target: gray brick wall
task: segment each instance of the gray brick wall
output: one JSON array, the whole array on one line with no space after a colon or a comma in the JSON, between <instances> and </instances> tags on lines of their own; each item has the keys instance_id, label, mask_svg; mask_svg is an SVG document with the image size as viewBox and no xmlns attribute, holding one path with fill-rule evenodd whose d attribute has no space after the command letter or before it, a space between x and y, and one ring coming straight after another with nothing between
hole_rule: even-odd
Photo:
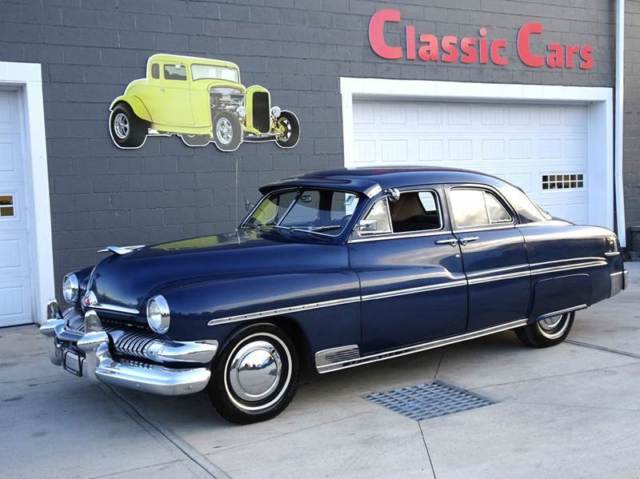
<instances>
[{"instance_id":1,"label":"gray brick wall","mask_svg":"<svg viewBox=\"0 0 640 479\"><path fill-rule=\"evenodd\" d=\"M172 0L0 0L0 61L42 62L51 190L56 280L66 271L95 262L99 257L95 250L104 245L148 243L232 229L244 211L244 200L255 200L257 185L303 171L343 165L339 76L606 86L613 86L614 17L610 0L519 0L398 0L394 3L419 31L441 34L477 35L479 26L487 26L492 36L503 35L510 40L510 66L503 68L382 61L368 47L367 26L372 12L390 4L365 0L238 0L225 2ZM302 125L301 141L295 149L286 152L271 144L245 144L234 154L222 154L213 147L189 150L176 138L153 138L139 151L119 151L112 145L107 131L108 106L130 80L143 76L147 56L160 51L227 59L239 63L245 84L259 83L270 89L274 103L297 112ZM529 20L543 21L548 37L571 43L589 42L594 46L596 66L591 72L535 70L525 68L516 59L513 51L517 27ZM629 206L629 218L636 219L640 213ZM637 195L637 186L629 186L629 195ZM236 190L236 163L239 182Z\"/></svg>"},{"instance_id":2,"label":"gray brick wall","mask_svg":"<svg viewBox=\"0 0 640 479\"><path fill-rule=\"evenodd\" d=\"M624 112L624 145L623 149L624 159L624 181L625 213L627 227L640 226L640 1L634 1L626 0L625 5L625 69L624 73L625 89Z\"/></svg>"}]
</instances>

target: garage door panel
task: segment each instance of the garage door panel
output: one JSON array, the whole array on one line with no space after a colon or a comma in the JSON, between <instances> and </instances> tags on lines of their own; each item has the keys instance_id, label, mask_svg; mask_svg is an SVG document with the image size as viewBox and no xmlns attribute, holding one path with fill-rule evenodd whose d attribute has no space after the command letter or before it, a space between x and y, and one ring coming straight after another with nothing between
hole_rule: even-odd
<instances>
[{"instance_id":1,"label":"garage door panel","mask_svg":"<svg viewBox=\"0 0 640 479\"><path fill-rule=\"evenodd\" d=\"M355 158L346 159L347 166L386 165L428 165L475 169L507 179L522 188L543 207L554 215L585 224L588 218L587 172L587 127L588 121L587 107L580 105L510 104L447 102L397 102L368 100L355 102L353 108ZM584 179L583 187L548 191L542 190L542 177L549 174L558 175L582 174Z\"/></svg>"}]
</instances>

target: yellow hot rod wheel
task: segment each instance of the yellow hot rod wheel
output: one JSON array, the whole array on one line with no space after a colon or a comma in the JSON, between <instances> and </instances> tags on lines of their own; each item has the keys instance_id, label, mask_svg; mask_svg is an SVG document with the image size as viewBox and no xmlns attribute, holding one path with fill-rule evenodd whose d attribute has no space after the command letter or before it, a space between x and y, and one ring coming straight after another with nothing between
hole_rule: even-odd
<instances>
[{"instance_id":1,"label":"yellow hot rod wheel","mask_svg":"<svg viewBox=\"0 0 640 479\"><path fill-rule=\"evenodd\" d=\"M149 126L148 122L137 117L131 108L126 103L122 102L117 104L111 112L109 123L111 136L114 142L121 148L138 148L142 146L147 136Z\"/></svg>"},{"instance_id":2,"label":"yellow hot rod wheel","mask_svg":"<svg viewBox=\"0 0 640 479\"><path fill-rule=\"evenodd\" d=\"M213 133L215 145L222 151L233 151L237 149L242 141L242 127L236 115L232 113L224 111L215 115L213 122Z\"/></svg>"},{"instance_id":3,"label":"yellow hot rod wheel","mask_svg":"<svg viewBox=\"0 0 640 479\"><path fill-rule=\"evenodd\" d=\"M300 133L299 126L299 121L294 113L287 111L282 111L276 122L277 126L283 131L276 136L276 142L279 147L284 148L293 148L298 142Z\"/></svg>"}]
</instances>

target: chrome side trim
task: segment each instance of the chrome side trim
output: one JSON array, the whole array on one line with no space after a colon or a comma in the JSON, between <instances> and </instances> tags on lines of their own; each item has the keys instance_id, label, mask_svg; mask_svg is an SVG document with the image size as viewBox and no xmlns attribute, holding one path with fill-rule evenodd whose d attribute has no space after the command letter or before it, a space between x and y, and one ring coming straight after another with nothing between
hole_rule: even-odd
<instances>
[{"instance_id":1,"label":"chrome side trim","mask_svg":"<svg viewBox=\"0 0 640 479\"><path fill-rule=\"evenodd\" d=\"M332 364L333 363L342 362L350 360L360 359L359 346L355 344L351 345L347 345L321 350L315 353L315 359L316 367L320 367Z\"/></svg>"},{"instance_id":2,"label":"chrome side trim","mask_svg":"<svg viewBox=\"0 0 640 479\"><path fill-rule=\"evenodd\" d=\"M607 257L613 257L621 255L619 251L608 251L610 252L606 252L603 254Z\"/></svg>"},{"instance_id":3,"label":"chrome side trim","mask_svg":"<svg viewBox=\"0 0 640 479\"><path fill-rule=\"evenodd\" d=\"M589 306L585 304L581 304L576 306L575 306L558 310L548 313L541 315L537 318L536 317L536 321L539 321L550 317L580 310L585 309Z\"/></svg>"},{"instance_id":4,"label":"chrome side trim","mask_svg":"<svg viewBox=\"0 0 640 479\"><path fill-rule=\"evenodd\" d=\"M610 274L611 277L614 277L620 275L627 275L628 273L628 271L626 270L621 271L615 272Z\"/></svg>"},{"instance_id":5,"label":"chrome side trim","mask_svg":"<svg viewBox=\"0 0 640 479\"><path fill-rule=\"evenodd\" d=\"M452 234L451 230L444 230L440 229L438 230L429 230L413 233L400 233L382 234L363 237L357 237L348 240L348 243L357 243L375 241L393 240L426 237Z\"/></svg>"},{"instance_id":6,"label":"chrome side trim","mask_svg":"<svg viewBox=\"0 0 640 479\"><path fill-rule=\"evenodd\" d=\"M593 261L606 261L606 259L602 257L579 257L575 258L569 258L558 260L547 261L543 262L533 263L531 264L531 268L539 266L562 263L572 262L576 262L580 261L582 262Z\"/></svg>"},{"instance_id":7,"label":"chrome side trim","mask_svg":"<svg viewBox=\"0 0 640 479\"><path fill-rule=\"evenodd\" d=\"M467 284L467 280L457 280L446 283L441 283L417 287L371 294L361 296L362 301L368 301L382 299L392 297L415 294L423 292L432 291L451 288L455 287L464 286Z\"/></svg>"},{"instance_id":8,"label":"chrome side trim","mask_svg":"<svg viewBox=\"0 0 640 479\"><path fill-rule=\"evenodd\" d=\"M531 271L531 275L547 274L547 273L567 271L571 270L589 268L593 267L597 267L608 266L608 264L604 259L599 261L595 261L577 264L573 265L559 266L539 269Z\"/></svg>"},{"instance_id":9,"label":"chrome side trim","mask_svg":"<svg viewBox=\"0 0 640 479\"><path fill-rule=\"evenodd\" d=\"M108 311L127 314L136 315L140 314L138 309L131 308L114 305L102 303L98 303L90 305L90 308L99 310Z\"/></svg>"},{"instance_id":10,"label":"chrome side trim","mask_svg":"<svg viewBox=\"0 0 640 479\"><path fill-rule=\"evenodd\" d=\"M326 373L381 361L392 358L399 357L424 351L496 333L516 328L527 324L527 318L514 321L477 331L467 333L420 344L396 349L366 356L356 359L336 362L329 364L316 366L318 373L322 374Z\"/></svg>"},{"instance_id":11,"label":"chrome side trim","mask_svg":"<svg viewBox=\"0 0 640 479\"><path fill-rule=\"evenodd\" d=\"M289 314L302 311L336 306L358 302L361 300L360 296L355 296L346 298L310 303L296 306L286 307L263 311L232 316L213 319L208 322L207 325L211 326L255 319L283 314Z\"/></svg>"},{"instance_id":12,"label":"chrome side trim","mask_svg":"<svg viewBox=\"0 0 640 479\"><path fill-rule=\"evenodd\" d=\"M508 273L499 275L495 275L483 277L469 279L469 284L471 285L480 284L497 281L510 279L514 279L522 277L527 277L531 276L531 272L527 270L527 271Z\"/></svg>"}]
</instances>

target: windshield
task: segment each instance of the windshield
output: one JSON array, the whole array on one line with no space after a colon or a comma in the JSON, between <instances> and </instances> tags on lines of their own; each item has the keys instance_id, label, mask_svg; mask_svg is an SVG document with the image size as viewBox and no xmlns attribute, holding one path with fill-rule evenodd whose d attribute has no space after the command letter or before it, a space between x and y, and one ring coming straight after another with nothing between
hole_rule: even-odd
<instances>
[{"instance_id":1,"label":"windshield","mask_svg":"<svg viewBox=\"0 0 640 479\"><path fill-rule=\"evenodd\" d=\"M191 68L192 72L192 78L194 81L202 79L221 79L239 83L239 74L238 70L233 68L210 65L197 64L193 64Z\"/></svg>"},{"instance_id":2,"label":"windshield","mask_svg":"<svg viewBox=\"0 0 640 479\"><path fill-rule=\"evenodd\" d=\"M338 237L349 221L359 201L357 194L347 192L319 189L296 189L274 192L264 197L258 206L245 221L242 226L251 228L272 227Z\"/></svg>"}]
</instances>

